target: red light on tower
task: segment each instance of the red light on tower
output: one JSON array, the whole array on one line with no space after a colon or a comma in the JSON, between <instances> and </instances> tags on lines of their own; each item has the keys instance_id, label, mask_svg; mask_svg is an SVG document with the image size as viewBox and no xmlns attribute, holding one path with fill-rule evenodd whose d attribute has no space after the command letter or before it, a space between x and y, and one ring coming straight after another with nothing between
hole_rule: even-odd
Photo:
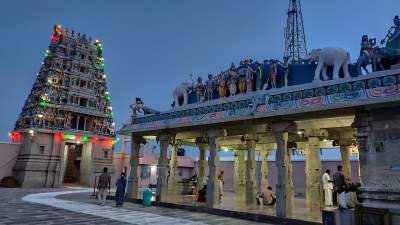
<instances>
[{"instance_id":1,"label":"red light on tower","mask_svg":"<svg viewBox=\"0 0 400 225\"><path fill-rule=\"evenodd\" d=\"M105 143L105 148L111 149L113 146L113 139L107 139L103 142Z\"/></svg>"},{"instance_id":2,"label":"red light on tower","mask_svg":"<svg viewBox=\"0 0 400 225\"><path fill-rule=\"evenodd\" d=\"M91 140L92 143L95 144L99 141L99 138L97 137L92 137Z\"/></svg>"},{"instance_id":3,"label":"red light on tower","mask_svg":"<svg viewBox=\"0 0 400 225\"><path fill-rule=\"evenodd\" d=\"M82 135L77 134L76 136L75 134L75 140L77 141L81 141L82 139Z\"/></svg>"},{"instance_id":4,"label":"red light on tower","mask_svg":"<svg viewBox=\"0 0 400 225\"><path fill-rule=\"evenodd\" d=\"M56 142L62 142L64 140L64 136L63 133L55 133L54 138Z\"/></svg>"},{"instance_id":5,"label":"red light on tower","mask_svg":"<svg viewBox=\"0 0 400 225\"><path fill-rule=\"evenodd\" d=\"M10 138L13 143L17 143L21 141L21 133L16 131L14 131L9 134Z\"/></svg>"}]
</instances>

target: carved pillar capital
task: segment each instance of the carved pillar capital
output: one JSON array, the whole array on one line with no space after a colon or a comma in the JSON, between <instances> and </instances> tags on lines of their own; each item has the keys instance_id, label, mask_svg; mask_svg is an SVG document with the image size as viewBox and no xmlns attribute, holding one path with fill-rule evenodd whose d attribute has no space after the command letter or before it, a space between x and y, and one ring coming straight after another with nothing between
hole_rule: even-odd
<instances>
[{"instance_id":1,"label":"carved pillar capital","mask_svg":"<svg viewBox=\"0 0 400 225\"><path fill-rule=\"evenodd\" d=\"M317 137L321 139L322 138L327 138L329 135L329 133L327 129L315 128L311 128L303 130L302 129L301 133L304 137L308 138L309 137Z\"/></svg>"},{"instance_id":2,"label":"carved pillar capital","mask_svg":"<svg viewBox=\"0 0 400 225\"><path fill-rule=\"evenodd\" d=\"M206 133L206 137L211 138L223 137L227 136L227 131L224 129L210 129L212 130L207 130Z\"/></svg>"},{"instance_id":3,"label":"carved pillar capital","mask_svg":"<svg viewBox=\"0 0 400 225\"><path fill-rule=\"evenodd\" d=\"M244 134L246 135L242 135L241 140L243 142L247 142L252 141L259 142L259 137L255 134Z\"/></svg>"},{"instance_id":4,"label":"carved pillar capital","mask_svg":"<svg viewBox=\"0 0 400 225\"><path fill-rule=\"evenodd\" d=\"M175 135L174 133L166 132L162 132L158 134L156 140L161 142L165 142L165 141L169 143L175 143Z\"/></svg>"},{"instance_id":5,"label":"carved pillar capital","mask_svg":"<svg viewBox=\"0 0 400 225\"><path fill-rule=\"evenodd\" d=\"M297 126L295 122L291 121L277 121L279 122L275 122L268 124L268 126L266 128L267 131L271 131L274 133L279 133L293 131L297 130Z\"/></svg>"},{"instance_id":6,"label":"carved pillar capital","mask_svg":"<svg viewBox=\"0 0 400 225\"><path fill-rule=\"evenodd\" d=\"M134 134L132 134L132 143L137 144L146 144L147 142L148 141L141 136L138 136Z\"/></svg>"},{"instance_id":7,"label":"carved pillar capital","mask_svg":"<svg viewBox=\"0 0 400 225\"><path fill-rule=\"evenodd\" d=\"M199 146L202 144L203 144L203 145L208 143L208 141L206 137L197 137L195 140L196 145Z\"/></svg>"},{"instance_id":8,"label":"carved pillar capital","mask_svg":"<svg viewBox=\"0 0 400 225\"><path fill-rule=\"evenodd\" d=\"M257 150L263 153L264 154L269 154L273 149L277 149L277 147L276 143L268 143L264 144L257 144L256 146L256 150Z\"/></svg>"}]
</instances>

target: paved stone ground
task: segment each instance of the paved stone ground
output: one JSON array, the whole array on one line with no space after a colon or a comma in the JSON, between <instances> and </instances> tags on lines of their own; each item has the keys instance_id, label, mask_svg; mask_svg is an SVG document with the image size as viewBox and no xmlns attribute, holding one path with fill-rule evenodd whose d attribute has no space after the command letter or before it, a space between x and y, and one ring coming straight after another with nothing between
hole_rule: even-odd
<instances>
[{"instance_id":1,"label":"paved stone ground","mask_svg":"<svg viewBox=\"0 0 400 225\"><path fill-rule=\"evenodd\" d=\"M112 225L117 224L177 224L181 223L190 224L225 224L234 225L243 224L256 225L260 223L206 214L173 209L161 207L144 207L138 204L125 203L123 209L113 207L114 201L107 201L107 207L102 207L95 205L96 201L90 198L90 193L87 192L83 193L60 195L56 199L48 197L47 201L58 206L54 207L42 204L38 204L24 201L22 198L30 194L38 193L66 191L72 189L10 189L0 188L0 224L91 224L108 224ZM130 223L124 222L108 218L117 218L121 217ZM69 211L58 207L69 208L71 210L80 210L79 212ZM96 215L100 211L103 217ZM44 201L45 196L38 196Z\"/></svg>"}]
</instances>

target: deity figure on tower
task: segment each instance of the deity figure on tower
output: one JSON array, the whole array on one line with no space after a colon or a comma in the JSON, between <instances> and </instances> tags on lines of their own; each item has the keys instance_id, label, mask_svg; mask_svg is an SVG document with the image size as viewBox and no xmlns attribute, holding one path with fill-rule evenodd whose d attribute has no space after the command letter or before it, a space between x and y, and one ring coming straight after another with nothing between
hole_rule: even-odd
<instances>
[{"instance_id":1,"label":"deity figure on tower","mask_svg":"<svg viewBox=\"0 0 400 225\"><path fill-rule=\"evenodd\" d=\"M289 66L290 64L289 59L286 55L283 59L284 60L283 64L280 65L283 67L284 71L284 77L285 87L289 86L288 85L288 78L290 74L288 73L290 73Z\"/></svg>"},{"instance_id":2,"label":"deity figure on tower","mask_svg":"<svg viewBox=\"0 0 400 225\"><path fill-rule=\"evenodd\" d=\"M220 98L224 98L226 97L227 89L227 82L223 72L221 72L218 76L218 80L219 92Z\"/></svg>"},{"instance_id":3,"label":"deity figure on tower","mask_svg":"<svg viewBox=\"0 0 400 225\"><path fill-rule=\"evenodd\" d=\"M213 75L211 74L208 75L208 80L206 82L206 88L207 100L212 100L212 97L215 86L214 80L213 79Z\"/></svg>"},{"instance_id":4,"label":"deity figure on tower","mask_svg":"<svg viewBox=\"0 0 400 225\"><path fill-rule=\"evenodd\" d=\"M364 55L363 54L368 57L369 61L370 64L374 55L374 47L376 43L376 39L370 39L369 40L368 35L363 35L362 38L361 45L360 56Z\"/></svg>"},{"instance_id":5,"label":"deity figure on tower","mask_svg":"<svg viewBox=\"0 0 400 225\"><path fill-rule=\"evenodd\" d=\"M144 116L145 113L143 109L144 104L142 100L141 99L141 98L136 97L135 105L133 106L134 116L138 117L140 116Z\"/></svg>"},{"instance_id":6,"label":"deity figure on tower","mask_svg":"<svg viewBox=\"0 0 400 225\"><path fill-rule=\"evenodd\" d=\"M232 96L236 95L237 90L238 76L237 72L233 69L231 67L228 72L229 79L228 83L229 87L230 96Z\"/></svg>"},{"instance_id":7,"label":"deity figure on tower","mask_svg":"<svg viewBox=\"0 0 400 225\"><path fill-rule=\"evenodd\" d=\"M263 72L260 64L258 63L255 64L257 65L256 72L257 77L256 80L256 88L257 90L261 90L262 88L263 76Z\"/></svg>"},{"instance_id":8,"label":"deity figure on tower","mask_svg":"<svg viewBox=\"0 0 400 225\"><path fill-rule=\"evenodd\" d=\"M246 76L247 86L247 91L252 91L254 90L253 85L254 79L254 75L256 71L252 68L251 64L249 64L247 68Z\"/></svg>"},{"instance_id":9,"label":"deity figure on tower","mask_svg":"<svg viewBox=\"0 0 400 225\"><path fill-rule=\"evenodd\" d=\"M200 77L198 77L197 80L197 84L195 86L196 95L197 99L197 103L198 103L202 102L204 98L205 86L202 82L202 78Z\"/></svg>"},{"instance_id":10,"label":"deity figure on tower","mask_svg":"<svg viewBox=\"0 0 400 225\"><path fill-rule=\"evenodd\" d=\"M267 80L271 80L271 86L272 88L276 88L277 69L277 65L276 60L272 59L270 60L269 75L269 79ZM267 86L268 88L268 85Z\"/></svg>"},{"instance_id":11,"label":"deity figure on tower","mask_svg":"<svg viewBox=\"0 0 400 225\"><path fill-rule=\"evenodd\" d=\"M385 38L381 40L381 44L384 44L388 38L388 41L392 40L398 36L400 35L400 19L398 15L396 15L393 20L394 25L389 29Z\"/></svg>"}]
</instances>

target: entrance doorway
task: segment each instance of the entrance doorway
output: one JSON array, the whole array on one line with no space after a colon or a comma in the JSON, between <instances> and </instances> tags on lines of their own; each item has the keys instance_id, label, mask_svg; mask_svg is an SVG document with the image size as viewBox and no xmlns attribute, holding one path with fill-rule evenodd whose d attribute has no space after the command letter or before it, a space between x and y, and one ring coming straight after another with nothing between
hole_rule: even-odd
<instances>
[{"instance_id":1,"label":"entrance doorway","mask_svg":"<svg viewBox=\"0 0 400 225\"><path fill-rule=\"evenodd\" d=\"M76 184L86 186L90 186L92 181L91 178L92 170L91 172L92 150L92 144L89 142L84 143L74 142L66 142L64 151L62 155L62 163L61 174L60 178L63 183L72 184Z\"/></svg>"},{"instance_id":2,"label":"entrance doorway","mask_svg":"<svg viewBox=\"0 0 400 225\"><path fill-rule=\"evenodd\" d=\"M65 164L64 183L78 183L80 182L81 166L82 153L83 145L81 144L69 144L69 142L66 146L67 155Z\"/></svg>"}]
</instances>

